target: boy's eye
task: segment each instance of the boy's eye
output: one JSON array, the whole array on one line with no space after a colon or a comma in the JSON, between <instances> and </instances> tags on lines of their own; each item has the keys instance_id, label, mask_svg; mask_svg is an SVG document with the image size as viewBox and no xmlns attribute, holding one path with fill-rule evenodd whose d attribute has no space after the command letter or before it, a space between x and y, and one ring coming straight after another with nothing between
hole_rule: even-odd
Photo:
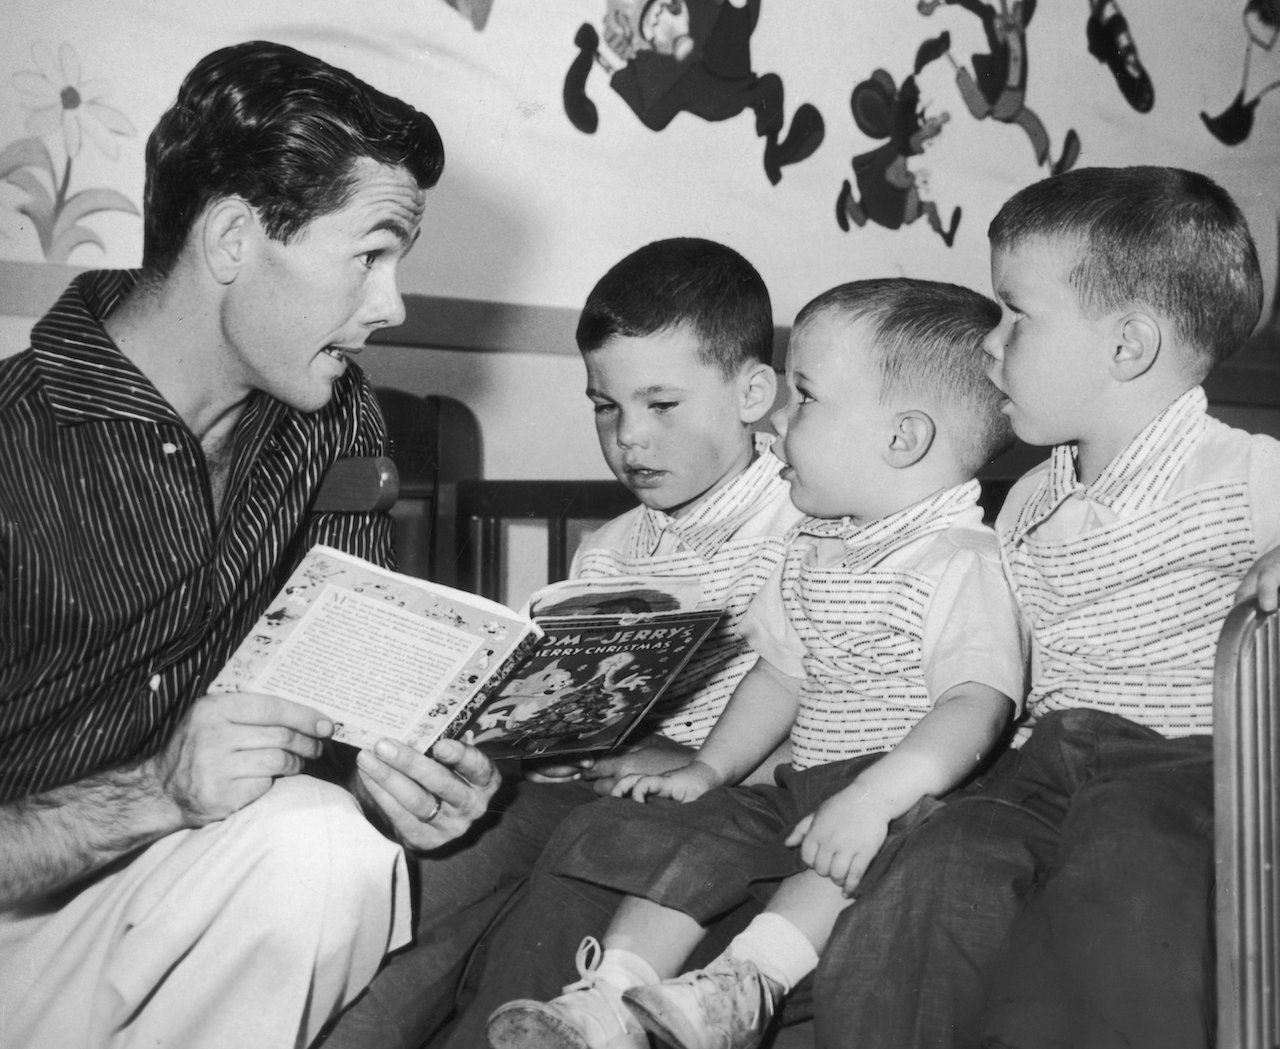
<instances>
[{"instance_id":1,"label":"boy's eye","mask_svg":"<svg viewBox=\"0 0 1280 1049\"><path fill-rule=\"evenodd\" d=\"M662 412L669 411L677 407L680 402L672 401L657 401L650 404L651 409Z\"/></svg>"},{"instance_id":2,"label":"boy's eye","mask_svg":"<svg viewBox=\"0 0 1280 1049\"><path fill-rule=\"evenodd\" d=\"M607 413L616 409L616 406L610 403L605 403L593 402L593 412L598 415Z\"/></svg>"},{"instance_id":3,"label":"boy's eye","mask_svg":"<svg viewBox=\"0 0 1280 1049\"><path fill-rule=\"evenodd\" d=\"M382 253L376 250L364 253L360 257L361 265L368 269L372 267Z\"/></svg>"}]
</instances>

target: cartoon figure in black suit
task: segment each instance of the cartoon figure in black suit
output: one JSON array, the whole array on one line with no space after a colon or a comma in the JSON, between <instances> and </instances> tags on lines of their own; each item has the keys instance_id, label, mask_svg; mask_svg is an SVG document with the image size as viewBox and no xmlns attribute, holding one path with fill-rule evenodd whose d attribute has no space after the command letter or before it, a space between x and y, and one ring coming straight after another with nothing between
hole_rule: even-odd
<instances>
[{"instance_id":1,"label":"cartoon figure in black suit","mask_svg":"<svg viewBox=\"0 0 1280 1049\"><path fill-rule=\"evenodd\" d=\"M851 220L861 228L868 220L892 230L915 222L922 214L948 247L952 246L961 216L961 208L954 208L948 228L944 228L936 203L922 198L920 181L908 166L908 159L922 154L927 142L939 134L950 115L945 112L927 118L919 104L919 90L913 75L907 77L899 91L890 73L878 68L869 79L856 85L850 99L855 122L864 135L888 140L877 149L854 157L852 163L860 199L854 197L851 183L845 179L836 206L836 221L847 232Z\"/></svg>"},{"instance_id":2,"label":"cartoon figure in black suit","mask_svg":"<svg viewBox=\"0 0 1280 1049\"><path fill-rule=\"evenodd\" d=\"M955 69L957 86L970 113L977 119L991 119L1019 126L1029 137L1038 166L1048 164L1050 147L1049 136L1041 120L1025 103L1028 69L1026 30L1035 10L1037 0L999 0L999 8L979 0L918 0L917 9L923 15L931 15L941 3L960 6L981 19L990 53L972 55L973 73L957 63L948 50L947 57ZM1071 169L1079 155L1080 145L1078 136L1072 128L1064 138L1062 154L1050 167L1054 174Z\"/></svg>"},{"instance_id":3,"label":"cartoon figure in black suit","mask_svg":"<svg viewBox=\"0 0 1280 1049\"><path fill-rule=\"evenodd\" d=\"M583 24L574 39L580 52L567 73L563 92L564 108L574 126L585 133L595 133L599 113L585 91L592 65L598 64L610 74L610 85L650 130L662 131L678 113L687 112L709 121L727 120L749 109L754 115L756 134L765 140L763 166L770 183L778 184L783 167L807 159L824 139L824 121L816 108L806 102L797 108L785 137L783 80L776 73L753 73L749 43L759 17L761 0L609 0L603 24L604 44L594 26Z\"/></svg>"}]
</instances>

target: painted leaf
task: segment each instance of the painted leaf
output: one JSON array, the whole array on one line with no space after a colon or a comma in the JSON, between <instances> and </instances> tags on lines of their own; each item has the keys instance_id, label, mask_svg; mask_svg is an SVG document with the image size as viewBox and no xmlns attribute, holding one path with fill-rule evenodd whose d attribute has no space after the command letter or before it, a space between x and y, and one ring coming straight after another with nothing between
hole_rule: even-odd
<instances>
[{"instance_id":1,"label":"painted leaf","mask_svg":"<svg viewBox=\"0 0 1280 1049\"><path fill-rule=\"evenodd\" d=\"M44 217L47 222L52 223L54 203L53 198L45 184L28 169L22 168L7 174L7 181L25 191L31 199L28 205Z\"/></svg>"},{"instance_id":2,"label":"painted leaf","mask_svg":"<svg viewBox=\"0 0 1280 1049\"><path fill-rule=\"evenodd\" d=\"M52 241L52 224L49 220L49 212L41 213L33 209L29 203L19 206L16 210L21 214L27 216L35 226L44 255L48 260Z\"/></svg>"},{"instance_id":3,"label":"painted leaf","mask_svg":"<svg viewBox=\"0 0 1280 1049\"><path fill-rule=\"evenodd\" d=\"M30 137L11 142L0 154L0 178L6 178L14 171L27 167L33 167L45 171L52 182L56 180L52 159L47 148L40 138Z\"/></svg>"},{"instance_id":4,"label":"painted leaf","mask_svg":"<svg viewBox=\"0 0 1280 1049\"><path fill-rule=\"evenodd\" d=\"M46 257L50 262L65 263L74 248L85 243L92 243L100 249L105 249L103 243L96 233L87 227L81 226L75 226L61 232L54 240L52 245L46 252Z\"/></svg>"},{"instance_id":5,"label":"painted leaf","mask_svg":"<svg viewBox=\"0 0 1280 1049\"><path fill-rule=\"evenodd\" d=\"M102 188L79 191L67 199L57 219L54 229L55 238L60 237L62 233L87 215L102 211L120 211L135 215L139 213L134 204L122 194L114 190Z\"/></svg>"}]
</instances>

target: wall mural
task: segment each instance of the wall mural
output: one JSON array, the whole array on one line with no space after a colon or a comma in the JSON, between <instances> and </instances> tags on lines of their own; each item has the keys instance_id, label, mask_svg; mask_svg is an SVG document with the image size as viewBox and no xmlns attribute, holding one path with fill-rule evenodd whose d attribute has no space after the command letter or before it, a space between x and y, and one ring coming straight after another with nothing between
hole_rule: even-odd
<instances>
[{"instance_id":1,"label":"wall mural","mask_svg":"<svg viewBox=\"0 0 1280 1049\"><path fill-rule=\"evenodd\" d=\"M1213 116L1201 111L1200 116L1210 133L1226 145L1238 145L1248 138L1253 128L1254 115L1261 98L1280 85L1280 77L1276 77L1274 68L1266 70L1267 59L1280 53L1277 43L1280 32L1280 0L1248 0L1244 8L1243 23L1246 42L1240 91L1225 109ZM1263 65L1263 70L1255 70L1251 79L1251 66ZM1260 88L1256 83L1259 72L1264 82Z\"/></svg>"},{"instance_id":2,"label":"wall mural","mask_svg":"<svg viewBox=\"0 0 1280 1049\"><path fill-rule=\"evenodd\" d=\"M1204 170L1227 185L1246 209L1265 257L1274 261L1279 186L1271 177L1280 154L1280 49L1280 0L1063 0L564 0L500 3L495 0L228 0L216 5L177 0L160 14L114 13L91 0L65 0L69 14L52 40L40 0L16 0L0 46L0 263L8 286L44 264L134 265L140 256L143 139L193 61L216 46L256 36L279 40L319 54L422 107L439 122L450 152L425 245L406 261L405 290L413 293L574 308L599 272L643 240L690 232L730 242L766 271L782 321L821 287L855 277L897 271L985 286L985 228L1000 200L1035 178L1083 164L1178 163Z\"/></svg>"},{"instance_id":3,"label":"wall mural","mask_svg":"<svg viewBox=\"0 0 1280 1049\"><path fill-rule=\"evenodd\" d=\"M815 152L824 139L824 119L814 106L805 102L796 109L785 137L784 81L775 71L759 75L753 70L750 43L759 19L762 0L609 0L601 31L584 22L573 40L580 53L570 66L563 87L564 109L575 128L590 135L598 128L598 111L585 90L593 67L598 64L609 78L610 85L648 129L662 132L676 115L685 111L708 121L724 121L750 110L755 117L755 134L764 139L763 167L770 184L779 183L783 167L805 160Z\"/></svg>"},{"instance_id":4,"label":"wall mural","mask_svg":"<svg viewBox=\"0 0 1280 1049\"><path fill-rule=\"evenodd\" d=\"M56 54L41 42L31 48L35 68L17 70L11 80L29 113L24 126L31 135L12 142L0 151L0 179L22 190L28 199L16 209L30 220L47 262L63 263L81 245L105 246L98 234L82 221L94 214L107 211L141 214L132 201L114 189L102 187L71 190L74 163L88 142L113 161L120 155L118 138L136 136L135 128L126 115L103 101L111 87L104 79L83 80L79 55L70 43L62 43ZM63 159L60 175L53 159L56 153Z\"/></svg>"}]
</instances>

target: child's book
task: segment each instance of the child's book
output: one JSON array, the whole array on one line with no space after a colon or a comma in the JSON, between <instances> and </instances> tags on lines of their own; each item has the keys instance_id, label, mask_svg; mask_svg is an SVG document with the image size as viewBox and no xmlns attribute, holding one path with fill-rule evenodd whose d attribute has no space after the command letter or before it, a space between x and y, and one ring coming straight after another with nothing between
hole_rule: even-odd
<instances>
[{"instance_id":1,"label":"child's book","mask_svg":"<svg viewBox=\"0 0 1280 1049\"><path fill-rule=\"evenodd\" d=\"M660 697L723 613L697 609L701 587L696 577L593 579L556 583L534 595L525 613L463 591L389 571L325 545L310 551L210 687L213 692L247 691L272 694L310 705L335 721L337 740L364 747L383 737L397 738L424 752L439 738L466 736L496 758L608 750L620 744Z\"/></svg>"}]
</instances>

